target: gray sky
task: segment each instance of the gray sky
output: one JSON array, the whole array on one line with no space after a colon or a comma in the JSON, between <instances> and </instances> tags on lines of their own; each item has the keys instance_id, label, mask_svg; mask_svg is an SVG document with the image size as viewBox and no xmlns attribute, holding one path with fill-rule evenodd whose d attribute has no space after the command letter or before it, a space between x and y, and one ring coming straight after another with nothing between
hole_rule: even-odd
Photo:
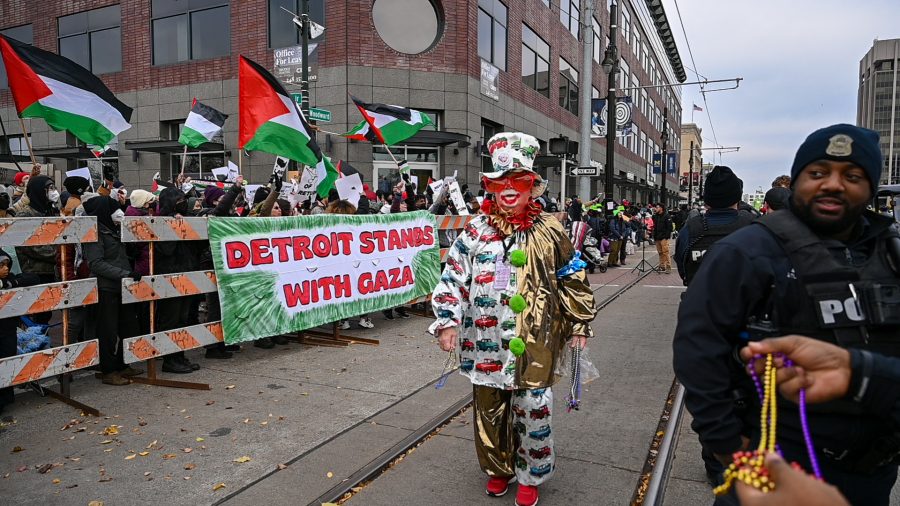
<instances>
[{"instance_id":1,"label":"gray sky","mask_svg":"<svg viewBox=\"0 0 900 506\"><path fill-rule=\"evenodd\" d=\"M692 103L704 108L704 112L694 112L694 122L703 129L704 147L713 146L713 133L706 115L708 110L720 146L742 146L738 153L725 153L714 161L732 167L744 182L745 192L768 187L778 174L788 174L797 146L815 129L835 123L855 123L859 62L876 39L900 38L900 0L861 0L854 2L829 0L679 0L678 4L698 71L709 79L740 77L745 79L738 90L706 94L707 108L697 86L684 87L682 92L683 122L691 122ZM690 82L698 79L688 67L693 67L679 22L675 0L663 0ZM711 151L705 151L704 162L711 157Z\"/></svg>"}]
</instances>

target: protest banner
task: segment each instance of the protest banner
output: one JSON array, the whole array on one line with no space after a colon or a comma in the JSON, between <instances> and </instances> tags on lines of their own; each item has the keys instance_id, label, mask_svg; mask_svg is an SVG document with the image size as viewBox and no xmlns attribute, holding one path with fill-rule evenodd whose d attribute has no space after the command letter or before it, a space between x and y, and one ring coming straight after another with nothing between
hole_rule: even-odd
<instances>
[{"instance_id":1,"label":"protest banner","mask_svg":"<svg viewBox=\"0 0 900 506\"><path fill-rule=\"evenodd\" d=\"M431 292L438 282L440 269L435 217L426 211L381 215L320 215L274 218L210 218L208 224L209 238L218 284L225 342L229 344L302 330L371 312L394 307Z\"/></svg>"}]
</instances>

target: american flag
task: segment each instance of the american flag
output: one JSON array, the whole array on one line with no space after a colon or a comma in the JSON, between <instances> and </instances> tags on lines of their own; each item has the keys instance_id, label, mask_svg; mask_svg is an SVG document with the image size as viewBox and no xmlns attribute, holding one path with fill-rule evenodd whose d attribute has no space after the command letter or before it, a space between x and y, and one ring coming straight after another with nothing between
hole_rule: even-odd
<instances>
[{"instance_id":1,"label":"american flag","mask_svg":"<svg viewBox=\"0 0 900 506\"><path fill-rule=\"evenodd\" d=\"M693 111L698 111L702 112L703 110L704 109L695 104L693 104Z\"/></svg>"}]
</instances>

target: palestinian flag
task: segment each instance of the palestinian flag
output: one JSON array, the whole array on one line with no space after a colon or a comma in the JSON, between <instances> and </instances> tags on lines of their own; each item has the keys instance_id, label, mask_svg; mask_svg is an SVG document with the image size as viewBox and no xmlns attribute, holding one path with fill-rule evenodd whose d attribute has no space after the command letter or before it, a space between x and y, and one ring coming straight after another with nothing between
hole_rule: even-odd
<instances>
[{"instance_id":1,"label":"palestinian flag","mask_svg":"<svg viewBox=\"0 0 900 506\"><path fill-rule=\"evenodd\" d=\"M371 142L375 141L388 146L397 144L411 137L427 125L435 125L430 117L426 114L416 110L398 106L381 104L369 104L361 101L351 95L351 98L365 119L344 136L351 139L367 141Z\"/></svg>"},{"instance_id":2,"label":"palestinian flag","mask_svg":"<svg viewBox=\"0 0 900 506\"><path fill-rule=\"evenodd\" d=\"M116 98L100 79L81 66L66 58L0 35L0 49L9 79L9 84L19 116L23 118L42 118L56 131L67 130L87 145L105 146L121 132L131 127L129 123L132 110Z\"/></svg>"},{"instance_id":3,"label":"palestinian flag","mask_svg":"<svg viewBox=\"0 0 900 506\"><path fill-rule=\"evenodd\" d=\"M354 174L359 174L358 170L347 162L340 159L336 167L338 173L341 178L353 175Z\"/></svg>"},{"instance_id":4,"label":"palestinian flag","mask_svg":"<svg viewBox=\"0 0 900 506\"><path fill-rule=\"evenodd\" d=\"M327 196L339 174L328 158L324 157L304 116L281 84L265 69L253 61L241 56L239 67L239 145L241 149L267 152L281 156L315 168L317 175L317 191L320 196Z\"/></svg>"},{"instance_id":5,"label":"palestinian flag","mask_svg":"<svg viewBox=\"0 0 900 506\"><path fill-rule=\"evenodd\" d=\"M177 142L195 149L204 143L211 142L213 138L220 134L228 116L211 107L204 105L194 97L191 110L185 122L184 127Z\"/></svg>"}]
</instances>

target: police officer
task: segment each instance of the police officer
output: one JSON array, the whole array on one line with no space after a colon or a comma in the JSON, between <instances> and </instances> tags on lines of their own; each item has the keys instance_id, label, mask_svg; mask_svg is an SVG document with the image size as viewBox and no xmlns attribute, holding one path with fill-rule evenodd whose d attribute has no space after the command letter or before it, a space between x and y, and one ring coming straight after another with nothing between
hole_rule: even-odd
<instances>
[{"instance_id":1,"label":"police officer","mask_svg":"<svg viewBox=\"0 0 900 506\"><path fill-rule=\"evenodd\" d=\"M888 356L900 356L900 314L896 294L900 293L900 277L892 266L900 266L897 242L900 238L891 220L865 210L881 177L882 158L878 135L872 131L841 123L813 132L798 149L792 168L792 196L788 210L772 213L718 241L707 252L682 301L673 345L675 374L686 389L685 401L702 444L726 464L734 451L751 447L751 441L757 439L758 401L736 353L745 342L739 335L760 336L800 334L848 348L866 349ZM809 425L825 481L836 486L852 504L887 505L898 472L894 460L900 452L892 421L867 413L845 400L809 406ZM796 404L780 402L778 422L779 445L787 460L794 460L809 468Z\"/></svg>"},{"instance_id":2,"label":"police officer","mask_svg":"<svg viewBox=\"0 0 900 506\"><path fill-rule=\"evenodd\" d=\"M755 218L747 212L738 210L738 203L742 199L743 183L728 166L715 166L707 177L703 197L707 210L705 214L692 217L686 221L680 232L676 241L675 258L678 271L686 287L688 285L700 266L707 249L718 240L747 225Z\"/></svg>"}]
</instances>

